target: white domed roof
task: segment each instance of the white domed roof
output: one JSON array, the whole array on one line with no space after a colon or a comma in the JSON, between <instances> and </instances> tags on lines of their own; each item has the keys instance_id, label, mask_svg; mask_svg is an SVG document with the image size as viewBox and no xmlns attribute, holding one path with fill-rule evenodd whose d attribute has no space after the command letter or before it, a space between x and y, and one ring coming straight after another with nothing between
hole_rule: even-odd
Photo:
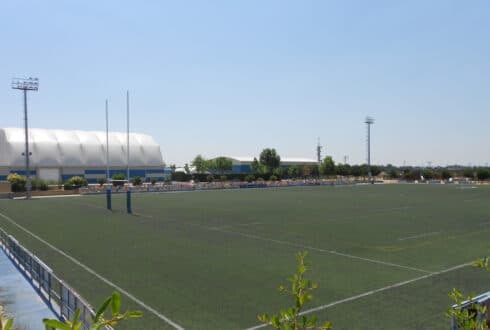
<instances>
[{"instance_id":1,"label":"white domed roof","mask_svg":"<svg viewBox=\"0 0 490 330\"><path fill-rule=\"evenodd\" d=\"M75 131L44 129L29 129L29 143L31 155L30 159L32 167L106 167L106 133L101 131ZM143 134L130 133L130 167L160 167L164 165L159 146L151 136ZM13 167L22 167L25 163L25 158L22 154L25 149L24 129L16 128L0 128L0 166ZM126 133L109 132L109 154L111 167L125 167L127 162Z\"/></svg>"}]
</instances>

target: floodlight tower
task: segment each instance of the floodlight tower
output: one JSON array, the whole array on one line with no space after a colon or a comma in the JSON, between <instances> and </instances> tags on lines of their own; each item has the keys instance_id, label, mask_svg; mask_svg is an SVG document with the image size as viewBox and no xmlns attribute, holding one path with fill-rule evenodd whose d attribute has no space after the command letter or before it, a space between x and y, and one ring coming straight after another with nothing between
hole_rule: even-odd
<instances>
[{"instance_id":1,"label":"floodlight tower","mask_svg":"<svg viewBox=\"0 0 490 330\"><path fill-rule=\"evenodd\" d=\"M321 146L320 142L320 138L318 137L317 147L316 149L317 153L318 169L318 178L320 178L321 170L321 164L322 160L321 153L323 147Z\"/></svg>"},{"instance_id":2,"label":"floodlight tower","mask_svg":"<svg viewBox=\"0 0 490 330\"><path fill-rule=\"evenodd\" d=\"M130 183L131 185L130 176L130 110L129 89L126 94L126 99L127 121L127 213L132 215L131 198L131 190Z\"/></svg>"},{"instance_id":3,"label":"floodlight tower","mask_svg":"<svg viewBox=\"0 0 490 330\"><path fill-rule=\"evenodd\" d=\"M23 91L24 101L24 115L25 137L25 152L22 154L25 155L25 161L26 183L26 199L29 199L31 196L31 182L30 173L29 158L31 154L29 151L29 143L28 124L27 101L27 91L38 91L39 82L38 78L30 77L26 79L20 78L14 78L11 85L12 89L17 89Z\"/></svg>"},{"instance_id":4,"label":"floodlight tower","mask_svg":"<svg viewBox=\"0 0 490 330\"><path fill-rule=\"evenodd\" d=\"M323 148L320 143L320 139L318 136L317 149L316 147L317 155L317 159L319 164L321 164L322 159L321 158L321 152Z\"/></svg>"},{"instance_id":5,"label":"floodlight tower","mask_svg":"<svg viewBox=\"0 0 490 330\"><path fill-rule=\"evenodd\" d=\"M365 124L367 125L367 154L368 168L368 172L369 182L373 183L372 181L371 162L371 158L370 151L371 153L370 140L370 128L373 123L374 125L374 118L367 116L365 120Z\"/></svg>"}]
</instances>

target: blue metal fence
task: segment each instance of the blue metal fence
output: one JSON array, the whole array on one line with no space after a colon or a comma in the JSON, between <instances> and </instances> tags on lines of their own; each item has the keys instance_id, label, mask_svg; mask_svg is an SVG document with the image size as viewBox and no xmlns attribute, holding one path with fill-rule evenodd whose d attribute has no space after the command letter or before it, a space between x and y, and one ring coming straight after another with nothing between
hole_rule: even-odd
<instances>
[{"instance_id":1,"label":"blue metal fence","mask_svg":"<svg viewBox=\"0 0 490 330\"><path fill-rule=\"evenodd\" d=\"M82 324L81 330L89 330L95 312L91 305L87 302L73 289L56 276L50 268L38 258L23 246L13 237L0 228L0 246L15 265L31 283L41 297L61 320L71 320L78 308L80 311L80 320ZM109 326L105 330L112 330Z\"/></svg>"}]
</instances>

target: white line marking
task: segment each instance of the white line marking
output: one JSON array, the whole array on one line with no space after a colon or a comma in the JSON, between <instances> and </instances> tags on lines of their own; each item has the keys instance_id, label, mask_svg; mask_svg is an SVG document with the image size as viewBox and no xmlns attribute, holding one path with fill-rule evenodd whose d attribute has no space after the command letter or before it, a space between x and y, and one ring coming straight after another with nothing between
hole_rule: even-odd
<instances>
[{"instance_id":1,"label":"white line marking","mask_svg":"<svg viewBox=\"0 0 490 330\"><path fill-rule=\"evenodd\" d=\"M417 235L411 236L400 238L397 240L402 241L407 240L420 238L424 237L437 235L441 233L439 232L430 232L428 233L424 233Z\"/></svg>"},{"instance_id":2,"label":"white line marking","mask_svg":"<svg viewBox=\"0 0 490 330\"><path fill-rule=\"evenodd\" d=\"M253 239L271 242L278 244L285 245L322 252L345 257L383 265L388 266L406 269L419 272L426 273L430 273L432 272L423 269L407 266L397 264L368 258L361 257L340 252L333 250L329 250L301 244L273 239L268 238L255 235L222 229L214 227L214 228L199 225L195 225L195 226L209 230L220 231L218 232L228 233L245 237Z\"/></svg>"},{"instance_id":3,"label":"white line marking","mask_svg":"<svg viewBox=\"0 0 490 330\"><path fill-rule=\"evenodd\" d=\"M142 301L130 293L99 274L73 257L69 255L43 239L22 226L17 223L12 219L4 214L0 213L0 216L19 228L28 234L52 249L70 260L108 285L116 289L141 306L153 314L173 327L178 330L184 330L184 328L157 311L157 310L147 305Z\"/></svg>"},{"instance_id":4,"label":"white line marking","mask_svg":"<svg viewBox=\"0 0 490 330\"><path fill-rule=\"evenodd\" d=\"M435 272L418 277L408 280L400 282L377 289L366 292L350 297L332 302L328 304L323 305L310 309L303 311L298 315L303 315L322 310L338 305L372 295L381 292L406 285L415 282L449 272L471 265L474 262L472 261L443 270ZM248 330L254 330L263 328L269 326L268 324L259 325L245 329Z\"/></svg>"},{"instance_id":5,"label":"white line marking","mask_svg":"<svg viewBox=\"0 0 490 330\"><path fill-rule=\"evenodd\" d=\"M479 225L481 226L490 224L490 220L489 222L480 223Z\"/></svg>"}]
</instances>

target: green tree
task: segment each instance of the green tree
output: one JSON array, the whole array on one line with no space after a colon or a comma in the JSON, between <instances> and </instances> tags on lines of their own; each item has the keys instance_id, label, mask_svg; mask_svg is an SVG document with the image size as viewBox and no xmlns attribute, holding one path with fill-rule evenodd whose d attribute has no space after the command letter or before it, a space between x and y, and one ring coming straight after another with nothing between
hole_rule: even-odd
<instances>
[{"instance_id":1,"label":"green tree","mask_svg":"<svg viewBox=\"0 0 490 330\"><path fill-rule=\"evenodd\" d=\"M284 170L280 167L276 168L272 171L272 173L275 177L279 179L282 178L283 174L284 174Z\"/></svg>"},{"instance_id":2,"label":"green tree","mask_svg":"<svg viewBox=\"0 0 490 330\"><path fill-rule=\"evenodd\" d=\"M170 167L172 176L174 173L175 175L176 169L176 165L175 164L171 164Z\"/></svg>"},{"instance_id":3,"label":"green tree","mask_svg":"<svg viewBox=\"0 0 490 330\"><path fill-rule=\"evenodd\" d=\"M270 173L274 170L274 169L279 167L280 165L280 161L281 159L274 148L265 148L261 153L259 158L260 164L267 166L269 174Z\"/></svg>"},{"instance_id":4,"label":"green tree","mask_svg":"<svg viewBox=\"0 0 490 330\"><path fill-rule=\"evenodd\" d=\"M463 176L467 178L473 179L475 177L475 173L473 169L471 168L465 168L463 172Z\"/></svg>"},{"instance_id":5,"label":"green tree","mask_svg":"<svg viewBox=\"0 0 490 330\"><path fill-rule=\"evenodd\" d=\"M195 171L199 174L203 174L204 173L208 170L207 166L208 164L205 158L203 157L199 154L194 159L191 164L195 167Z\"/></svg>"},{"instance_id":6,"label":"green tree","mask_svg":"<svg viewBox=\"0 0 490 330\"><path fill-rule=\"evenodd\" d=\"M361 168L359 165L353 165L351 168L351 175L357 178L358 177L360 177L362 173Z\"/></svg>"},{"instance_id":7,"label":"green tree","mask_svg":"<svg viewBox=\"0 0 490 330\"><path fill-rule=\"evenodd\" d=\"M140 186L142 184L142 180L141 177L137 176L136 176L132 178L131 177L131 182L133 185L134 186Z\"/></svg>"},{"instance_id":8,"label":"green tree","mask_svg":"<svg viewBox=\"0 0 490 330\"><path fill-rule=\"evenodd\" d=\"M306 165L304 165L302 169L302 173L305 178L310 177L312 175L312 171L310 166Z\"/></svg>"},{"instance_id":9,"label":"green tree","mask_svg":"<svg viewBox=\"0 0 490 330\"><path fill-rule=\"evenodd\" d=\"M299 174L300 171L298 166L291 166L289 167L288 168L288 176L291 178L296 178L300 175Z\"/></svg>"},{"instance_id":10,"label":"green tree","mask_svg":"<svg viewBox=\"0 0 490 330\"><path fill-rule=\"evenodd\" d=\"M260 163L258 162L257 158L254 157L254 158L250 166L253 172L256 173L258 172L259 167Z\"/></svg>"},{"instance_id":11,"label":"green tree","mask_svg":"<svg viewBox=\"0 0 490 330\"><path fill-rule=\"evenodd\" d=\"M433 170L429 168L425 168L422 172L422 176L423 176L425 180L429 180L434 179L435 175L434 176L434 172Z\"/></svg>"},{"instance_id":12,"label":"green tree","mask_svg":"<svg viewBox=\"0 0 490 330\"><path fill-rule=\"evenodd\" d=\"M117 180L112 184L115 186L124 186L124 180L126 180L126 178L125 174L121 173L117 173L112 176L113 181L114 180Z\"/></svg>"},{"instance_id":13,"label":"green tree","mask_svg":"<svg viewBox=\"0 0 490 330\"><path fill-rule=\"evenodd\" d=\"M371 167L371 172L372 176L376 177L377 176L381 173L381 168L379 166L373 165Z\"/></svg>"},{"instance_id":14,"label":"green tree","mask_svg":"<svg viewBox=\"0 0 490 330\"><path fill-rule=\"evenodd\" d=\"M490 178L490 171L486 168L478 168L476 172L476 176L478 180L482 181L486 180Z\"/></svg>"},{"instance_id":15,"label":"green tree","mask_svg":"<svg viewBox=\"0 0 490 330\"><path fill-rule=\"evenodd\" d=\"M440 176L443 180L447 180L452 177L452 175L448 169L446 168L445 168L440 171Z\"/></svg>"},{"instance_id":16,"label":"green tree","mask_svg":"<svg viewBox=\"0 0 490 330\"><path fill-rule=\"evenodd\" d=\"M349 176L351 173L351 166L348 164L338 164L336 167L335 171L337 175L344 176Z\"/></svg>"},{"instance_id":17,"label":"green tree","mask_svg":"<svg viewBox=\"0 0 490 330\"><path fill-rule=\"evenodd\" d=\"M220 174L224 174L227 171L231 171L233 166L232 160L228 158L224 157L219 157L214 160L214 161L216 169Z\"/></svg>"},{"instance_id":18,"label":"green tree","mask_svg":"<svg viewBox=\"0 0 490 330\"><path fill-rule=\"evenodd\" d=\"M290 289L283 285L279 286L279 291L288 295L294 299L294 305L288 309L282 310L277 314L269 315L266 313L258 315L258 320L273 327L273 328L283 330L305 330L307 329L326 330L331 328L331 322L326 322L320 326L316 326L317 320L316 316L301 315L305 305L313 299L312 291L318 288L318 284L314 283L305 277L306 272L308 271L309 267L305 260L308 252L303 252L296 255L298 266L297 272L288 280L290 283Z\"/></svg>"},{"instance_id":19,"label":"green tree","mask_svg":"<svg viewBox=\"0 0 490 330\"><path fill-rule=\"evenodd\" d=\"M399 172L393 167L392 167L387 170L387 174L388 178L393 179L398 179L400 176Z\"/></svg>"},{"instance_id":20,"label":"green tree","mask_svg":"<svg viewBox=\"0 0 490 330\"><path fill-rule=\"evenodd\" d=\"M320 166L320 170L321 174L327 176L327 177L331 176L335 174L335 168L336 170L335 163L332 157L330 156L326 156L322 162Z\"/></svg>"}]
</instances>

